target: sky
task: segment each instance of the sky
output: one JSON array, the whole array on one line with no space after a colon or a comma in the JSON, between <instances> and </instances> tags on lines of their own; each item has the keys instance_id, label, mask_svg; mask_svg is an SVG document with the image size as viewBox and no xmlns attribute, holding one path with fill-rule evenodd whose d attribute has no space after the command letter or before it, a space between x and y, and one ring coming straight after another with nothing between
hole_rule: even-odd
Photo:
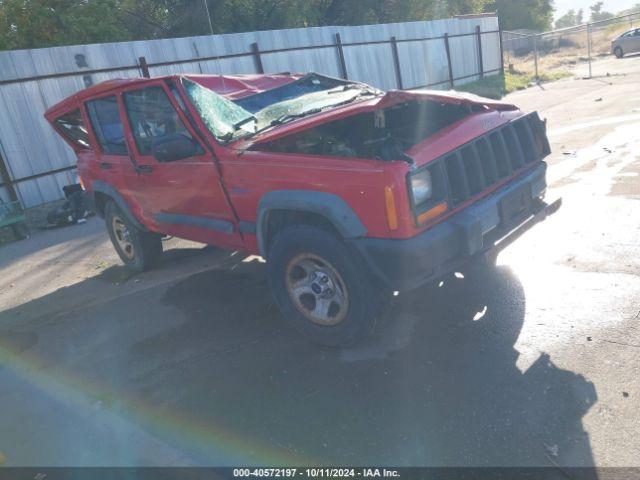
<instances>
[{"instance_id":1,"label":"sky","mask_svg":"<svg viewBox=\"0 0 640 480\"><path fill-rule=\"evenodd\" d=\"M554 15L556 19L565 14L568 10L573 9L577 11L581 8L585 11L585 18L588 17L589 7L598 0L554 0L556 10ZM603 10L612 12L616 12L630 8L639 3L640 3L640 0L604 0Z\"/></svg>"}]
</instances>

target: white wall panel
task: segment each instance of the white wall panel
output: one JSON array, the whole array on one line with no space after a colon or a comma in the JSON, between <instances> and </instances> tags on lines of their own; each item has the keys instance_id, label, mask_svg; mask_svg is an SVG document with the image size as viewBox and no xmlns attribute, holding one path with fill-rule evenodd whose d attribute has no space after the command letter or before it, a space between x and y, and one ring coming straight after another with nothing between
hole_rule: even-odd
<instances>
[{"instance_id":1,"label":"white wall panel","mask_svg":"<svg viewBox=\"0 0 640 480\"><path fill-rule=\"evenodd\" d=\"M40 49L0 52L0 141L4 158L12 178L17 179L71 166L76 162L74 153L58 136L43 118L44 111L56 103L91 84L114 78L139 76L138 57L145 56L153 76L181 73L230 74L256 73L256 64L253 55L215 60L198 60L202 58L249 53L253 42L258 43L265 72L316 72L332 76L342 76L334 34L340 33L349 78L371 84L382 89L394 89L398 87L390 41L391 35L402 40L472 33L479 24L482 31L498 30L497 17L470 18L374 25L302 28L156 40L70 46ZM442 82L437 88L449 88L447 62L443 39L398 42L398 50L404 88L412 88ZM16 188L25 206L32 206L62 197L62 186L75 181L75 172L69 171L18 183ZM473 36L450 38L453 76L474 75L478 70L477 37ZM485 71L501 68L499 34L494 33L482 35L483 63ZM67 76L34 80L29 78L54 74L71 74ZM154 67L153 63L191 60L195 61ZM115 71L91 73L95 69L123 68ZM348 45L363 42L387 42L373 45ZM324 48L299 49L320 45L331 45ZM284 52L267 52L279 49L292 49ZM474 77L456 83L472 81Z\"/></svg>"}]
</instances>

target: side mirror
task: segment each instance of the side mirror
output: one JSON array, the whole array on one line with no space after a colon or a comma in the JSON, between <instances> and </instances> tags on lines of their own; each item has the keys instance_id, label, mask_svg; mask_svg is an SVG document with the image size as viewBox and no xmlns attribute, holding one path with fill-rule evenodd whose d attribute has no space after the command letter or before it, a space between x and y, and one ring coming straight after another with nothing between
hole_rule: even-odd
<instances>
[{"instance_id":1,"label":"side mirror","mask_svg":"<svg viewBox=\"0 0 640 480\"><path fill-rule=\"evenodd\" d=\"M200 154L202 151L199 145L185 135L175 133L156 138L152 147L152 155L160 162L167 162L174 161Z\"/></svg>"}]
</instances>

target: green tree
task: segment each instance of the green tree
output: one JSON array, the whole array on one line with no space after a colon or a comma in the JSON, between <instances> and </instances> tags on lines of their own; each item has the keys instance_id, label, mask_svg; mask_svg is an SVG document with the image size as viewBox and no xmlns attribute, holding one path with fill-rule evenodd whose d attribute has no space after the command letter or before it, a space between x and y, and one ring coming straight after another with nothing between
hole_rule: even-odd
<instances>
[{"instance_id":1,"label":"green tree","mask_svg":"<svg viewBox=\"0 0 640 480\"><path fill-rule=\"evenodd\" d=\"M590 7L591 12L590 19L591 22L599 21L608 19L614 17L614 14L602 10L603 5L603 1L598 1Z\"/></svg>"},{"instance_id":2,"label":"green tree","mask_svg":"<svg viewBox=\"0 0 640 480\"><path fill-rule=\"evenodd\" d=\"M571 27L577 25L577 16L575 10L571 9L566 13L555 21L555 28L562 28Z\"/></svg>"},{"instance_id":3,"label":"green tree","mask_svg":"<svg viewBox=\"0 0 640 480\"><path fill-rule=\"evenodd\" d=\"M0 0L0 49L30 48L74 44L205 35L211 33L225 33L312 26L337 25L352 25L445 18L455 15L482 12L491 1L487 0Z\"/></svg>"},{"instance_id":4,"label":"green tree","mask_svg":"<svg viewBox=\"0 0 640 480\"><path fill-rule=\"evenodd\" d=\"M107 42L127 36L127 31L117 15L118 5L116 0L89 1L85 0L0 0L0 21L5 26L0 33L0 47L5 48L32 48L74 43L86 43Z\"/></svg>"},{"instance_id":5,"label":"green tree","mask_svg":"<svg viewBox=\"0 0 640 480\"><path fill-rule=\"evenodd\" d=\"M527 29L539 31L549 30L552 25L554 7L553 0L495 0L495 7L498 13L502 28L508 30L523 29Z\"/></svg>"}]
</instances>

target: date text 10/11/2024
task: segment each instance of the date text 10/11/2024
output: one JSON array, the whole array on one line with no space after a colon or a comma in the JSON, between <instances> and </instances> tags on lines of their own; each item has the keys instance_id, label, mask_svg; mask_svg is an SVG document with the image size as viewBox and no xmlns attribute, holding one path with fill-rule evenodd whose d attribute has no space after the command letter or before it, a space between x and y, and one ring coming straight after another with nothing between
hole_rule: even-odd
<instances>
[{"instance_id":1,"label":"date text 10/11/2024","mask_svg":"<svg viewBox=\"0 0 640 480\"><path fill-rule=\"evenodd\" d=\"M366 478L397 478L401 476L397 470L382 468L238 468L233 470L233 476L238 478L247 477L262 477L285 478L303 477L304 478L355 478L359 477Z\"/></svg>"}]
</instances>

